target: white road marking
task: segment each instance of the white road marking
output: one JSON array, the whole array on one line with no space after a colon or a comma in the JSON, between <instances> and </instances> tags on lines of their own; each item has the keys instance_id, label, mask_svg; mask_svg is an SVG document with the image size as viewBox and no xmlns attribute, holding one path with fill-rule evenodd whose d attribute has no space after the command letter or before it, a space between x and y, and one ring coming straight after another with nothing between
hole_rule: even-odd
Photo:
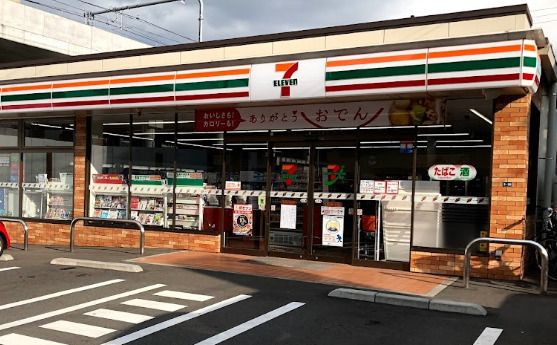
<instances>
[{"instance_id":1,"label":"white road marking","mask_svg":"<svg viewBox=\"0 0 557 345\"><path fill-rule=\"evenodd\" d=\"M66 295L73 293L78 292L89 290L96 288L105 286L125 281L122 279L114 279L116 280L111 280L103 282L71 289L58 292L29 299L11 303L3 305L0 305L0 310L3 310L15 307L32 303L49 299Z\"/></svg>"},{"instance_id":2,"label":"white road marking","mask_svg":"<svg viewBox=\"0 0 557 345\"><path fill-rule=\"evenodd\" d=\"M5 345L66 345L61 343L41 339L12 333L4 336L0 337L0 344Z\"/></svg>"},{"instance_id":3,"label":"white road marking","mask_svg":"<svg viewBox=\"0 0 557 345\"><path fill-rule=\"evenodd\" d=\"M305 303L296 302L292 302L288 304L241 324L228 330L218 334L203 341L197 343L196 345L213 345L218 344L240 334L280 316L298 308L304 305Z\"/></svg>"},{"instance_id":4,"label":"white road marking","mask_svg":"<svg viewBox=\"0 0 557 345\"><path fill-rule=\"evenodd\" d=\"M16 266L12 267L0 268L0 272L5 271L13 270L22 268L20 267L14 267Z\"/></svg>"},{"instance_id":5,"label":"white road marking","mask_svg":"<svg viewBox=\"0 0 557 345\"><path fill-rule=\"evenodd\" d=\"M241 301L250 298L250 295L239 295L232 298L210 305L189 313L185 314L140 330L116 339L109 341L101 345L122 345L144 337L157 332L195 318L206 314Z\"/></svg>"},{"instance_id":6,"label":"white road marking","mask_svg":"<svg viewBox=\"0 0 557 345\"><path fill-rule=\"evenodd\" d=\"M118 311L107 309L102 309L102 308L83 314L85 315L112 320L125 322L134 324L138 324L149 320L153 318L153 317L145 315L133 313Z\"/></svg>"},{"instance_id":7,"label":"white road marking","mask_svg":"<svg viewBox=\"0 0 557 345\"><path fill-rule=\"evenodd\" d=\"M213 296L204 295L198 294L194 294L182 292L166 290L163 291L159 292L158 292L153 295L174 298L179 299L195 301L202 302L209 300L213 298Z\"/></svg>"},{"instance_id":8,"label":"white road marking","mask_svg":"<svg viewBox=\"0 0 557 345\"><path fill-rule=\"evenodd\" d=\"M0 331L14 327L34 322L56 316L97 305L122 298L127 297L166 286L163 284L155 284L143 288L137 289L114 295L91 301L73 306L64 308L22 319L0 325Z\"/></svg>"},{"instance_id":9,"label":"white road marking","mask_svg":"<svg viewBox=\"0 0 557 345\"><path fill-rule=\"evenodd\" d=\"M503 331L503 329L494 328L486 327L479 337L477 339L473 345L494 345L499 337Z\"/></svg>"},{"instance_id":10,"label":"white road marking","mask_svg":"<svg viewBox=\"0 0 557 345\"><path fill-rule=\"evenodd\" d=\"M122 304L132 306L140 307L144 308L160 310L169 312L173 312L182 309L187 306L178 304L161 302L149 300L141 299L133 299L128 301L122 302Z\"/></svg>"},{"instance_id":11,"label":"white road marking","mask_svg":"<svg viewBox=\"0 0 557 345\"><path fill-rule=\"evenodd\" d=\"M57 321L40 326L42 328L73 334L87 337L92 338L97 338L113 332L116 330L112 329L96 326L62 320Z\"/></svg>"}]
</instances>

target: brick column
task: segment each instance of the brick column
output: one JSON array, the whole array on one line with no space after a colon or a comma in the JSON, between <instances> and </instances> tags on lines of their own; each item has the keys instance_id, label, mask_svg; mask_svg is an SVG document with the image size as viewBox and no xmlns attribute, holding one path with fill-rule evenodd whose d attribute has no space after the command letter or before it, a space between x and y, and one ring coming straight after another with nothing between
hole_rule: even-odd
<instances>
[{"instance_id":1,"label":"brick column","mask_svg":"<svg viewBox=\"0 0 557 345\"><path fill-rule=\"evenodd\" d=\"M529 115L531 95L522 97L512 96L505 96L497 98L494 102L495 111L494 118L492 179L491 194L490 223L490 237L513 239L524 239L526 234L525 220L527 201L528 158L528 139ZM491 254L500 249L502 253L500 260L490 259L488 265L487 274L488 278L504 279L520 279L524 273L524 255L523 248L519 246L508 246L493 244L489 246ZM502 182L509 182L513 185L505 188ZM485 266L480 269L486 270Z\"/></svg>"},{"instance_id":2,"label":"brick column","mask_svg":"<svg viewBox=\"0 0 557 345\"><path fill-rule=\"evenodd\" d=\"M73 199L74 207L74 211L73 216L76 217L85 215L85 206L86 180L85 176L86 168L85 166L86 162L86 116L77 115L75 118L75 132L74 155L74 195Z\"/></svg>"}]
</instances>

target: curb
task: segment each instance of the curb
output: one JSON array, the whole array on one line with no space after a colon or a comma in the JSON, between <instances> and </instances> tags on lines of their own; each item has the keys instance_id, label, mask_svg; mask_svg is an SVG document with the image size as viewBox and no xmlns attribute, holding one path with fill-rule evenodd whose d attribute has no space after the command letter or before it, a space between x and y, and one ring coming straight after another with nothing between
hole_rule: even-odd
<instances>
[{"instance_id":1,"label":"curb","mask_svg":"<svg viewBox=\"0 0 557 345\"><path fill-rule=\"evenodd\" d=\"M2 254L4 255L0 256L0 262L13 261L14 259L12 255L8 254Z\"/></svg>"},{"instance_id":2,"label":"curb","mask_svg":"<svg viewBox=\"0 0 557 345\"><path fill-rule=\"evenodd\" d=\"M144 272L141 266L133 264L122 263L112 262L107 262L87 260L64 258L55 258L49 263L55 265L75 266L91 268L104 269L135 273Z\"/></svg>"},{"instance_id":3,"label":"curb","mask_svg":"<svg viewBox=\"0 0 557 345\"><path fill-rule=\"evenodd\" d=\"M414 296L366 290L360 290L344 288L339 288L332 291L327 295L331 297L355 300L365 301L373 303L378 303L429 310L455 313L482 316L486 316L487 312L485 308L479 304L446 300L436 299L418 296Z\"/></svg>"}]
</instances>

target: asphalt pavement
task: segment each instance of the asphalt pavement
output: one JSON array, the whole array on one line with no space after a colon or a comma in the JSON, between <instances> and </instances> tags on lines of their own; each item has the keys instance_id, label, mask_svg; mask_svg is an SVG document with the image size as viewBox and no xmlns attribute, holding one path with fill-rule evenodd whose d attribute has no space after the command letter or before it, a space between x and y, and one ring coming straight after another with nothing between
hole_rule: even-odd
<instances>
[{"instance_id":1,"label":"asphalt pavement","mask_svg":"<svg viewBox=\"0 0 557 345\"><path fill-rule=\"evenodd\" d=\"M482 345L497 344L555 344L553 329L557 312L557 295L540 296L528 285L486 282L475 282L470 290L465 290L457 283L441 292L437 297L458 300L480 302L488 308L488 315L484 317L448 313L333 298L327 296L336 286L232 273L198 270L185 268L142 264L143 272L131 273L103 269L50 265L51 259L63 257L121 263L139 257L135 250L78 248L73 254L65 248L50 248L31 246L28 252L15 249L9 251L15 260L0 263L0 344L8 345L107 344L264 344L444 344ZM159 255L166 251L147 249L145 255Z\"/></svg>"}]
</instances>

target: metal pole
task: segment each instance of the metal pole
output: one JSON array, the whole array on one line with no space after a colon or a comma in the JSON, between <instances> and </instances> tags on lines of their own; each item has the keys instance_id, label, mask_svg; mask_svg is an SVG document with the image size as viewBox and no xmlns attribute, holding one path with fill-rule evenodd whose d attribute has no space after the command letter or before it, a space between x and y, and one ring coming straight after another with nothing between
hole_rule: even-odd
<instances>
[{"instance_id":1,"label":"metal pole","mask_svg":"<svg viewBox=\"0 0 557 345\"><path fill-rule=\"evenodd\" d=\"M73 252L74 246L74 232L75 224L79 221L93 221L115 223L122 223L133 224L137 226L140 231L140 254L142 255L144 254L145 232L144 226L142 224L135 220L114 219L108 220L103 218L81 217L77 217L72 220L70 227L70 252Z\"/></svg>"},{"instance_id":2,"label":"metal pole","mask_svg":"<svg viewBox=\"0 0 557 345\"><path fill-rule=\"evenodd\" d=\"M26 222L22 220L18 219L6 218L0 218L0 221L3 222L13 222L21 224L23 226L24 236L24 250L27 251L28 249L28 226Z\"/></svg>"},{"instance_id":3,"label":"metal pole","mask_svg":"<svg viewBox=\"0 0 557 345\"><path fill-rule=\"evenodd\" d=\"M202 34L202 21L204 20L203 16L204 10L204 5L203 0L198 0L199 6L199 15L198 19L199 23L198 34L199 34L198 39L199 42L202 42L203 35Z\"/></svg>"},{"instance_id":4,"label":"metal pole","mask_svg":"<svg viewBox=\"0 0 557 345\"><path fill-rule=\"evenodd\" d=\"M531 245L535 247L541 255L541 260L540 294L546 294L548 289L548 255L546 249L540 244L534 241L528 240L522 240L504 239L483 237L481 238L476 238L467 245L465 251L463 277L465 288L469 288L470 272L470 268L471 250L473 246L481 242L518 245Z\"/></svg>"},{"instance_id":5,"label":"metal pole","mask_svg":"<svg viewBox=\"0 0 557 345\"><path fill-rule=\"evenodd\" d=\"M552 199L553 179L555 174L557 150L557 83L553 83L550 92L549 98L548 121L547 143L546 152L546 157L544 179L545 188L543 190L542 208L550 208L552 204Z\"/></svg>"}]
</instances>

